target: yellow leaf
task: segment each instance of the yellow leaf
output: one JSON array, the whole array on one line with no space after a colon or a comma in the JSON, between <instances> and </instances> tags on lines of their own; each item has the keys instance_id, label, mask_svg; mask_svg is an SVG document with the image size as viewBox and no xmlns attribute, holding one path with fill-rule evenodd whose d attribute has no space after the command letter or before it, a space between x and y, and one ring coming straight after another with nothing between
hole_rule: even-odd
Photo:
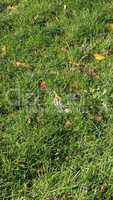
<instances>
[{"instance_id":1,"label":"yellow leaf","mask_svg":"<svg viewBox=\"0 0 113 200\"><path fill-rule=\"evenodd\" d=\"M104 55L100 54L94 54L94 56L96 60L101 61L105 59L106 57Z\"/></svg>"},{"instance_id":2,"label":"yellow leaf","mask_svg":"<svg viewBox=\"0 0 113 200\"><path fill-rule=\"evenodd\" d=\"M107 27L109 31L113 31L113 23L109 23L108 22Z\"/></svg>"}]
</instances>

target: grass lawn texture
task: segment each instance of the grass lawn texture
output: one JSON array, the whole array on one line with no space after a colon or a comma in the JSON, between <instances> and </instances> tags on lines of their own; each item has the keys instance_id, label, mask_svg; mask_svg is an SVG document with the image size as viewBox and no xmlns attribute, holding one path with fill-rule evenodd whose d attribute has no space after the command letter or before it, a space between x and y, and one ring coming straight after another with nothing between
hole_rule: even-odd
<instances>
[{"instance_id":1,"label":"grass lawn texture","mask_svg":"<svg viewBox=\"0 0 113 200\"><path fill-rule=\"evenodd\" d=\"M0 131L0 200L104 200L113 200L113 1L111 0L0 0L0 75L1 79L0 84Z\"/></svg>"}]
</instances>

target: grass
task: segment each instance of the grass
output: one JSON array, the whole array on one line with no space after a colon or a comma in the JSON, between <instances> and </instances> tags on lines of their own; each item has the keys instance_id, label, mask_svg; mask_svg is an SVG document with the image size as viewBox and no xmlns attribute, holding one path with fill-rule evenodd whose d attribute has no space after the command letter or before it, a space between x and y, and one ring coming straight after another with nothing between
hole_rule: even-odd
<instances>
[{"instance_id":1,"label":"grass","mask_svg":"<svg viewBox=\"0 0 113 200\"><path fill-rule=\"evenodd\" d=\"M0 87L1 91L0 118L1 125L0 142L0 200L88 200L113 199L113 84L113 31L107 28L107 23L113 23L113 4L112 0L58 0L0 0L0 54L1 82ZM57 95L61 97L61 110L59 106L54 103L55 99L60 99ZM38 85L40 80L47 86L44 91ZM103 55L105 59L100 60L96 59L95 54Z\"/></svg>"}]
</instances>

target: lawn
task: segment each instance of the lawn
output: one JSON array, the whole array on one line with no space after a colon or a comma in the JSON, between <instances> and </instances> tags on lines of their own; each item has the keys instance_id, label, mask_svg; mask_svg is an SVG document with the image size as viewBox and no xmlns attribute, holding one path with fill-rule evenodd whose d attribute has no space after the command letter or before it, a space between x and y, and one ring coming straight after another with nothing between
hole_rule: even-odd
<instances>
[{"instance_id":1,"label":"lawn","mask_svg":"<svg viewBox=\"0 0 113 200\"><path fill-rule=\"evenodd\" d=\"M1 95L0 100L0 121L1 125L0 142L0 200L113 200L113 0L0 0L0 75L1 79L0 86Z\"/></svg>"}]
</instances>

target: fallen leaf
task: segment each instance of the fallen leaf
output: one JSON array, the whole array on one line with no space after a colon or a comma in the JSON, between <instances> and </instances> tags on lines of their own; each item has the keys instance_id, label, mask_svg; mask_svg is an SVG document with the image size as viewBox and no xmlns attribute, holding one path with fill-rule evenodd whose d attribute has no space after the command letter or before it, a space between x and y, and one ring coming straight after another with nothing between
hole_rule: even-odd
<instances>
[{"instance_id":1,"label":"fallen leaf","mask_svg":"<svg viewBox=\"0 0 113 200\"><path fill-rule=\"evenodd\" d=\"M113 31L113 23L107 23L107 28L109 31Z\"/></svg>"},{"instance_id":2,"label":"fallen leaf","mask_svg":"<svg viewBox=\"0 0 113 200\"><path fill-rule=\"evenodd\" d=\"M102 193L106 193L108 189L108 187L106 183L102 185L100 189L100 190Z\"/></svg>"},{"instance_id":3,"label":"fallen leaf","mask_svg":"<svg viewBox=\"0 0 113 200\"><path fill-rule=\"evenodd\" d=\"M95 59L98 61L106 60L105 59L106 57L104 55L100 54L96 53L98 54L94 54Z\"/></svg>"},{"instance_id":4,"label":"fallen leaf","mask_svg":"<svg viewBox=\"0 0 113 200\"><path fill-rule=\"evenodd\" d=\"M95 117L95 121L99 123L101 123L103 120L103 116L99 115L96 115Z\"/></svg>"},{"instance_id":5,"label":"fallen leaf","mask_svg":"<svg viewBox=\"0 0 113 200\"><path fill-rule=\"evenodd\" d=\"M14 6L9 5L7 8L7 10L11 12L15 12L17 10L17 6L16 5Z\"/></svg>"},{"instance_id":6,"label":"fallen leaf","mask_svg":"<svg viewBox=\"0 0 113 200\"><path fill-rule=\"evenodd\" d=\"M25 63L20 61L16 61L16 66L19 67L26 67L29 66Z\"/></svg>"},{"instance_id":7,"label":"fallen leaf","mask_svg":"<svg viewBox=\"0 0 113 200\"><path fill-rule=\"evenodd\" d=\"M100 75L96 75L95 78L96 80L100 80Z\"/></svg>"},{"instance_id":8,"label":"fallen leaf","mask_svg":"<svg viewBox=\"0 0 113 200\"><path fill-rule=\"evenodd\" d=\"M45 91L47 88L47 87L46 83L42 80L41 79L38 83L38 88L41 90Z\"/></svg>"},{"instance_id":9,"label":"fallen leaf","mask_svg":"<svg viewBox=\"0 0 113 200\"><path fill-rule=\"evenodd\" d=\"M72 123L68 120L67 120L64 125L64 128L67 129L71 128L72 127Z\"/></svg>"}]
</instances>

